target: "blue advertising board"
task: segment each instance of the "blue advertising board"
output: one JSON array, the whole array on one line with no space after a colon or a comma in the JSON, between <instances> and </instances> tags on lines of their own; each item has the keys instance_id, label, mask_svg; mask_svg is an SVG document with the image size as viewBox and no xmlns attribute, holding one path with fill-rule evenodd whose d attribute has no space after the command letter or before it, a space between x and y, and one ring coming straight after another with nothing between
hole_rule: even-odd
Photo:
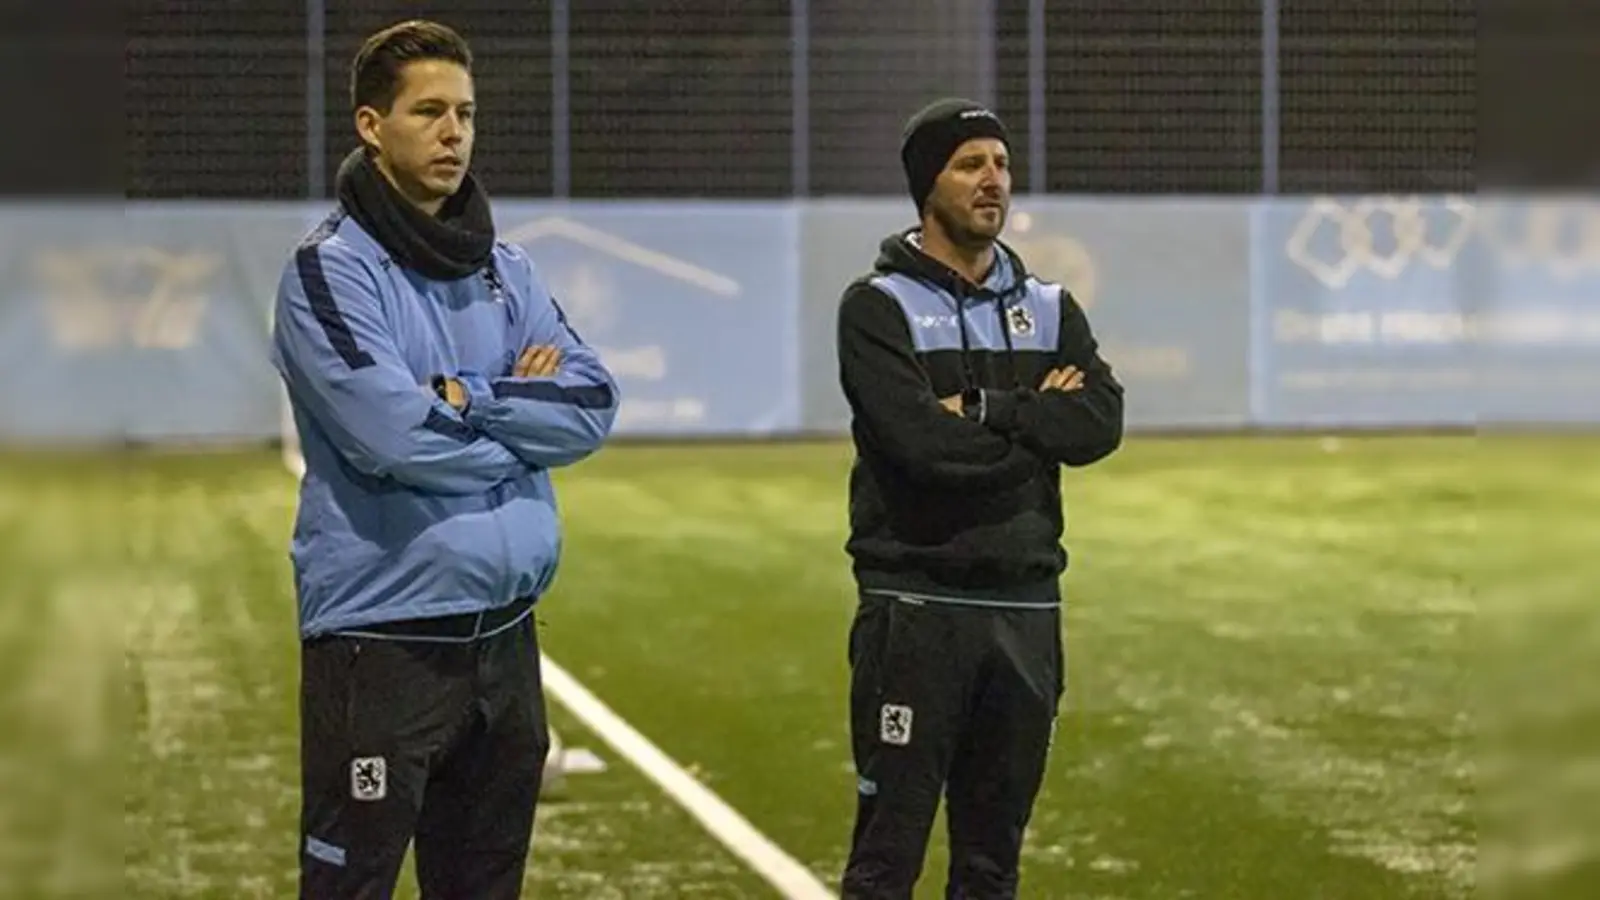
<instances>
[{"instance_id":1,"label":"blue advertising board","mask_svg":"<svg viewBox=\"0 0 1600 900\"><path fill-rule=\"evenodd\" d=\"M1006 238L1040 276L1066 284L1083 303L1106 354L1127 386L1129 428L1382 427L1600 424L1600 204L1591 199L1352 196L1263 201L1018 197ZM104 204L0 204L0 432L0 442L258 440L285 436L282 391L266 354L276 283L297 241L327 213L327 203L162 203ZM761 203L500 201L495 210L500 236L524 247L580 334L597 348L622 385L618 435L674 437L842 433L849 420L837 380L833 313L845 284L871 266L882 237L909 224L902 199Z\"/></svg>"},{"instance_id":2,"label":"blue advertising board","mask_svg":"<svg viewBox=\"0 0 1600 900\"><path fill-rule=\"evenodd\" d=\"M503 239L523 246L581 337L593 346L618 379L622 396L616 432L667 435L763 434L797 429L800 405L796 336L799 282L795 217L785 210L759 206L670 204L556 206L502 202L496 209L497 227Z\"/></svg>"},{"instance_id":3,"label":"blue advertising board","mask_svg":"<svg viewBox=\"0 0 1600 900\"><path fill-rule=\"evenodd\" d=\"M1479 205L1476 226L1479 264L1471 279L1473 330L1478 352L1475 356L1476 384L1483 421L1488 424L1579 423L1600 421L1600 202L1544 199L1526 202L1488 201Z\"/></svg>"},{"instance_id":4,"label":"blue advertising board","mask_svg":"<svg viewBox=\"0 0 1600 900\"><path fill-rule=\"evenodd\" d=\"M107 206L65 203L0 209L0 373L9 388L0 394L0 437L12 440L129 440L274 438L279 432L275 378L267 358L270 311L279 273L310 221L311 211L300 205L163 204Z\"/></svg>"},{"instance_id":5,"label":"blue advertising board","mask_svg":"<svg viewBox=\"0 0 1600 900\"><path fill-rule=\"evenodd\" d=\"M1265 204L1256 211L1253 410L1262 424L1301 426L1469 426L1600 420L1600 211L1594 202L1489 202L1447 197L1328 197L1302 202Z\"/></svg>"},{"instance_id":6,"label":"blue advertising board","mask_svg":"<svg viewBox=\"0 0 1600 900\"><path fill-rule=\"evenodd\" d=\"M1253 323L1253 412L1259 423L1278 426L1471 425L1477 421L1477 398L1470 384L1473 374L1461 289L1464 255L1472 252L1471 223L1453 204L1360 197L1265 205L1257 209L1253 261L1256 283Z\"/></svg>"}]
</instances>

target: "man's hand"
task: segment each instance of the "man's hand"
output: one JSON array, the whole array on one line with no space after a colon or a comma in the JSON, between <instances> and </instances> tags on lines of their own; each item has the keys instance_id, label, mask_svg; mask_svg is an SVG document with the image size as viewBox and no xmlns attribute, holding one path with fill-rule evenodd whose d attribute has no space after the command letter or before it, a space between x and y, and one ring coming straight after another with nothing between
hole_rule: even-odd
<instances>
[{"instance_id":1,"label":"man's hand","mask_svg":"<svg viewBox=\"0 0 1600 900\"><path fill-rule=\"evenodd\" d=\"M940 404L948 411L957 415L962 415L963 407L962 398L959 394L939 399Z\"/></svg>"},{"instance_id":2,"label":"man's hand","mask_svg":"<svg viewBox=\"0 0 1600 900\"><path fill-rule=\"evenodd\" d=\"M1082 389L1084 381L1084 373L1073 366L1067 366L1063 368L1054 369L1049 372L1039 387L1039 391L1058 390L1069 392Z\"/></svg>"},{"instance_id":3,"label":"man's hand","mask_svg":"<svg viewBox=\"0 0 1600 900\"><path fill-rule=\"evenodd\" d=\"M513 376L519 378L552 376L557 372L560 362L561 352L558 347L547 345L530 347L523 351L513 368Z\"/></svg>"}]
</instances>

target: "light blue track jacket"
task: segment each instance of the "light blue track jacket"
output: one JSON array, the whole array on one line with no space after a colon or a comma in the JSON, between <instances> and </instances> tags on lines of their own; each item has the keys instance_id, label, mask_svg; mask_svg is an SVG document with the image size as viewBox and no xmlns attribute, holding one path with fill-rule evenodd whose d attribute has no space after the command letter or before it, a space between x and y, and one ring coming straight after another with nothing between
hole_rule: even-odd
<instances>
[{"instance_id":1,"label":"light blue track jacket","mask_svg":"<svg viewBox=\"0 0 1600 900\"><path fill-rule=\"evenodd\" d=\"M306 465L290 550L303 637L387 621L476 612L544 593L556 574L563 539L549 470L580 461L597 450L613 426L620 398L613 377L572 329L523 250L498 242L486 269L456 281L432 281L393 262L379 243L342 211L336 211L303 241L282 273L276 300L272 359L286 386ZM511 378L514 362L526 347L550 344L561 347L560 371L551 378ZM463 414L439 399L428 385L435 373L461 378L471 401Z\"/></svg>"}]
</instances>

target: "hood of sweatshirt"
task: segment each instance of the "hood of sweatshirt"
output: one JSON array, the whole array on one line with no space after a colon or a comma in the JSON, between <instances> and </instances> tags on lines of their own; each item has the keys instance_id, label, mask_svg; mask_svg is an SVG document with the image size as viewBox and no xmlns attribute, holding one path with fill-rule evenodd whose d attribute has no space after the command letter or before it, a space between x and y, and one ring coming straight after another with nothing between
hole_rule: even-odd
<instances>
[{"instance_id":1,"label":"hood of sweatshirt","mask_svg":"<svg viewBox=\"0 0 1600 900\"><path fill-rule=\"evenodd\" d=\"M1028 273L1020 257L1002 241L995 240L995 261L982 284L976 285L949 267L925 253L921 247L921 229L913 227L890 235L882 240L874 267L875 271L885 274L898 273L935 284L957 298L991 299L1000 298L1008 301L1025 287Z\"/></svg>"},{"instance_id":2,"label":"hood of sweatshirt","mask_svg":"<svg viewBox=\"0 0 1600 900\"><path fill-rule=\"evenodd\" d=\"M1005 338L1008 367L1014 374L1017 370L1014 347L1008 321L1008 309L1023 297L1028 281L1028 273L1019 255L1002 241L996 240L994 261L982 284L975 284L948 266L924 252L921 247L921 228L914 227L886 236L881 243L874 269L881 274L899 274L916 279L940 288L952 298L953 312L963 313L977 305L990 305L999 322L999 331ZM972 370L970 333L966 314L956 316L959 325L962 344L962 366L964 387L978 384Z\"/></svg>"}]
</instances>

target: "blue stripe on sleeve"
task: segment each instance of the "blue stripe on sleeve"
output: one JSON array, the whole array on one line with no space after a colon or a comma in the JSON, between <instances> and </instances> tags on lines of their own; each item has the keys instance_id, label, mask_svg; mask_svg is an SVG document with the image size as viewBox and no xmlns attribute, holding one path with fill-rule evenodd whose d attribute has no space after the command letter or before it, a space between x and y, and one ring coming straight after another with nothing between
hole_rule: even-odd
<instances>
[{"instance_id":1,"label":"blue stripe on sleeve","mask_svg":"<svg viewBox=\"0 0 1600 900\"><path fill-rule=\"evenodd\" d=\"M454 439L466 444L472 443L476 437L474 430L465 423L446 416L437 409L430 409L423 423L424 428Z\"/></svg>"},{"instance_id":2,"label":"blue stripe on sleeve","mask_svg":"<svg viewBox=\"0 0 1600 900\"><path fill-rule=\"evenodd\" d=\"M350 369L359 370L376 364L374 358L360 348L334 297L323 269L319 248L321 241L333 233L332 221L320 228L312 240L299 248L296 253L297 272L309 304L331 345Z\"/></svg>"},{"instance_id":3,"label":"blue stripe on sleeve","mask_svg":"<svg viewBox=\"0 0 1600 900\"><path fill-rule=\"evenodd\" d=\"M550 382L524 382L505 381L494 383L493 394L498 399L512 398L532 400L570 405L585 409L601 409L610 407L613 403L613 393L609 385L590 385L566 387Z\"/></svg>"}]
</instances>

